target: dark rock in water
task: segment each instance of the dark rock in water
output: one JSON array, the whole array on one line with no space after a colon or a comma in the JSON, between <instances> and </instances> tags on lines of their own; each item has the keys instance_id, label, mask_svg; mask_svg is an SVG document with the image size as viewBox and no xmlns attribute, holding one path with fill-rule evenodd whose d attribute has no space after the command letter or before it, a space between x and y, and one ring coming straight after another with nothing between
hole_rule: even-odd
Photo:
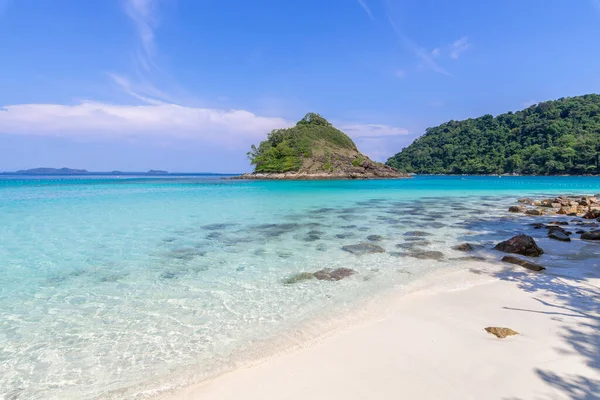
<instances>
[{"instance_id":1,"label":"dark rock in water","mask_svg":"<svg viewBox=\"0 0 600 400\"><path fill-rule=\"evenodd\" d=\"M319 280L334 281L338 281L347 277L354 275L356 271L346 268L339 268L334 270L329 269L325 269L318 271L313 274L314 277Z\"/></svg>"},{"instance_id":2,"label":"dark rock in water","mask_svg":"<svg viewBox=\"0 0 600 400\"><path fill-rule=\"evenodd\" d=\"M579 230L574 233L579 234L583 234L587 232L583 230Z\"/></svg>"},{"instance_id":3,"label":"dark rock in water","mask_svg":"<svg viewBox=\"0 0 600 400\"><path fill-rule=\"evenodd\" d=\"M464 243L457 246L453 247L454 250L465 252L469 252L474 250L475 249L474 246L468 243Z\"/></svg>"},{"instance_id":4,"label":"dark rock in water","mask_svg":"<svg viewBox=\"0 0 600 400\"><path fill-rule=\"evenodd\" d=\"M450 260L461 261L483 261L487 260L483 257L479 256L467 256L463 257L453 258Z\"/></svg>"},{"instance_id":5,"label":"dark rock in water","mask_svg":"<svg viewBox=\"0 0 600 400\"><path fill-rule=\"evenodd\" d=\"M206 239L213 240L214 240L218 239L222 237L222 233L220 232L212 232L206 236Z\"/></svg>"},{"instance_id":6,"label":"dark rock in water","mask_svg":"<svg viewBox=\"0 0 600 400\"><path fill-rule=\"evenodd\" d=\"M169 252L168 255L172 258L182 260L189 261L197 257L205 256L206 252L200 250L195 248L179 248L181 249L176 249Z\"/></svg>"},{"instance_id":7,"label":"dark rock in water","mask_svg":"<svg viewBox=\"0 0 600 400\"><path fill-rule=\"evenodd\" d=\"M544 213L542 210L536 209L529 209L525 212L527 215L538 216L544 215Z\"/></svg>"},{"instance_id":8,"label":"dark rock in water","mask_svg":"<svg viewBox=\"0 0 600 400\"><path fill-rule=\"evenodd\" d=\"M322 231L316 230L310 230L308 233L308 235L322 235L323 233Z\"/></svg>"},{"instance_id":9,"label":"dark rock in water","mask_svg":"<svg viewBox=\"0 0 600 400\"><path fill-rule=\"evenodd\" d=\"M498 338L503 339L509 336L518 335L519 333L509 328L497 327L488 327L484 329L487 332L494 335Z\"/></svg>"},{"instance_id":10,"label":"dark rock in water","mask_svg":"<svg viewBox=\"0 0 600 400\"><path fill-rule=\"evenodd\" d=\"M303 240L306 242L310 242L317 241L321 239L321 236L317 234L308 234Z\"/></svg>"},{"instance_id":11,"label":"dark rock in water","mask_svg":"<svg viewBox=\"0 0 600 400\"><path fill-rule=\"evenodd\" d=\"M581 237L582 240L590 240L595 241L600 240L600 230L595 230L593 231L587 232L582 234Z\"/></svg>"},{"instance_id":12,"label":"dark rock in water","mask_svg":"<svg viewBox=\"0 0 600 400\"><path fill-rule=\"evenodd\" d=\"M171 279L176 279L178 278L178 274L174 272L169 271L165 271L160 275L160 279L170 280Z\"/></svg>"},{"instance_id":13,"label":"dark rock in water","mask_svg":"<svg viewBox=\"0 0 600 400\"><path fill-rule=\"evenodd\" d=\"M344 225L346 226L341 226L342 229L353 229L357 227L357 225Z\"/></svg>"},{"instance_id":14,"label":"dark rock in water","mask_svg":"<svg viewBox=\"0 0 600 400\"><path fill-rule=\"evenodd\" d=\"M541 229L546 227L546 225L542 223L534 223L530 225L532 226L536 229Z\"/></svg>"},{"instance_id":15,"label":"dark rock in water","mask_svg":"<svg viewBox=\"0 0 600 400\"><path fill-rule=\"evenodd\" d=\"M569 225L569 222L565 221L552 221L547 224L552 225L557 225L564 226Z\"/></svg>"},{"instance_id":16,"label":"dark rock in water","mask_svg":"<svg viewBox=\"0 0 600 400\"><path fill-rule=\"evenodd\" d=\"M576 225L583 227L595 228L600 227L600 225L596 223L592 222L581 222Z\"/></svg>"},{"instance_id":17,"label":"dark rock in water","mask_svg":"<svg viewBox=\"0 0 600 400\"><path fill-rule=\"evenodd\" d=\"M422 246L430 244L429 242L423 241L414 241L412 242L411 242L396 244L395 248L406 249L412 249L418 246Z\"/></svg>"},{"instance_id":18,"label":"dark rock in water","mask_svg":"<svg viewBox=\"0 0 600 400\"><path fill-rule=\"evenodd\" d=\"M406 253L405 252L405 256L424 260L435 260L439 261L443 260L445 256L442 252L436 251L427 251L413 250Z\"/></svg>"},{"instance_id":19,"label":"dark rock in water","mask_svg":"<svg viewBox=\"0 0 600 400\"><path fill-rule=\"evenodd\" d=\"M567 233L563 231L557 229L553 229L549 231L548 236L549 238L565 242L570 242L571 240Z\"/></svg>"},{"instance_id":20,"label":"dark rock in water","mask_svg":"<svg viewBox=\"0 0 600 400\"><path fill-rule=\"evenodd\" d=\"M316 210L315 209L314 213L321 214L329 213L330 212L335 211L335 209L333 208L321 208Z\"/></svg>"},{"instance_id":21,"label":"dark rock in water","mask_svg":"<svg viewBox=\"0 0 600 400\"><path fill-rule=\"evenodd\" d=\"M526 260L521 259L517 257L511 256L506 256L502 258L503 263L504 262L519 265L526 268L537 272L545 270L546 268L538 264L533 263Z\"/></svg>"},{"instance_id":22,"label":"dark rock in water","mask_svg":"<svg viewBox=\"0 0 600 400\"><path fill-rule=\"evenodd\" d=\"M230 227L237 225L233 223L218 223L216 224L211 224L203 226L202 225L202 229L209 230L221 230L226 229Z\"/></svg>"},{"instance_id":23,"label":"dark rock in water","mask_svg":"<svg viewBox=\"0 0 600 400\"><path fill-rule=\"evenodd\" d=\"M327 251L327 246L323 244L319 244L318 246L317 244L316 250L319 251L323 252Z\"/></svg>"},{"instance_id":24,"label":"dark rock in water","mask_svg":"<svg viewBox=\"0 0 600 400\"><path fill-rule=\"evenodd\" d=\"M349 233L336 234L335 237L341 239L350 238L355 236L355 234L348 232Z\"/></svg>"},{"instance_id":25,"label":"dark rock in water","mask_svg":"<svg viewBox=\"0 0 600 400\"><path fill-rule=\"evenodd\" d=\"M525 206L513 206L509 207L508 211L514 213L521 213L526 211L527 210Z\"/></svg>"},{"instance_id":26,"label":"dark rock in water","mask_svg":"<svg viewBox=\"0 0 600 400\"><path fill-rule=\"evenodd\" d=\"M369 228L367 227L360 227L356 229L359 231L365 232L369 230Z\"/></svg>"},{"instance_id":27,"label":"dark rock in water","mask_svg":"<svg viewBox=\"0 0 600 400\"><path fill-rule=\"evenodd\" d=\"M303 272L292 276L288 278L283 281L284 284L292 284L307 280L313 279L314 275L311 273L307 272Z\"/></svg>"},{"instance_id":28,"label":"dark rock in water","mask_svg":"<svg viewBox=\"0 0 600 400\"><path fill-rule=\"evenodd\" d=\"M409 231L404 234L404 236L415 237L420 237L431 236L431 234L427 232L421 231Z\"/></svg>"},{"instance_id":29,"label":"dark rock in water","mask_svg":"<svg viewBox=\"0 0 600 400\"><path fill-rule=\"evenodd\" d=\"M584 214L582 218L587 219L595 219L600 218L600 210L590 210Z\"/></svg>"},{"instance_id":30,"label":"dark rock in water","mask_svg":"<svg viewBox=\"0 0 600 400\"><path fill-rule=\"evenodd\" d=\"M534 204L534 200L530 198L522 198L518 200L519 203L527 205L532 205Z\"/></svg>"},{"instance_id":31,"label":"dark rock in water","mask_svg":"<svg viewBox=\"0 0 600 400\"><path fill-rule=\"evenodd\" d=\"M369 235L367 238L367 240L372 241L379 241L383 240L383 236L377 235Z\"/></svg>"},{"instance_id":32,"label":"dark rock in water","mask_svg":"<svg viewBox=\"0 0 600 400\"><path fill-rule=\"evenodd\" d=\"M427 239L424 237L406 237L404 240L408 242L427 242Z\"/></svg>"},{"instance_id":33,"label":"dark rock in water","mask_svg":"<svg viewBox=\"0 0 600 400\"><path fill-rule=\"evenodd\" d=\"M361 243L357 244L344 246L343 245L342 250L349 252L355 255L361 255L377 253L385 253L385 250L381 247L373 244L367 243Z\"/></svg>"},{"instance_id":34,"label":"dark rock in water","mask_svg":"<svg viewBox=\"0 0 600 400\"><path fill-rule=\"evenodd\" d=\"M261 256L266 254L266 250L262 249L256 249L254 252L255 255L257 256Z\"/></svg>"},{"instance_id":35,"label":"dark rock in water","mask_svg":"<svg viewBox=\"0 0 600 400\"><path fill-rule=\"evenodd\" d=\"M495 249L503 252L508 253L519 254L532 257L538 257L545 252L538 246L533 238L529 236L525 235L519 235L506 241L502 242L495 246Z\"/></svg>"}]
</instances>

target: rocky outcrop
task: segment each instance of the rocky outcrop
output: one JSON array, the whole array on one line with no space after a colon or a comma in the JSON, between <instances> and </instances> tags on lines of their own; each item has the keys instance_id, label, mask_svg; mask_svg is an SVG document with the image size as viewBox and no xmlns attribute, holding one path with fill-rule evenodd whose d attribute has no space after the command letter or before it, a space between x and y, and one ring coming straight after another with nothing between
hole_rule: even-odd
<instances>
[{"instance_id":1,"label":"rocky outcrop","mask_svg":"<svg viewBox=\"0 0 600 400\"><path fill-rule=\"evenodd\" d=\"M538 246L533 238L529 236L525 235L519 235L506 241L500 243L495 246L495 249L507 253L518 254L533 257L538 257L545 252Z\"/></svg>"}]
</instances>

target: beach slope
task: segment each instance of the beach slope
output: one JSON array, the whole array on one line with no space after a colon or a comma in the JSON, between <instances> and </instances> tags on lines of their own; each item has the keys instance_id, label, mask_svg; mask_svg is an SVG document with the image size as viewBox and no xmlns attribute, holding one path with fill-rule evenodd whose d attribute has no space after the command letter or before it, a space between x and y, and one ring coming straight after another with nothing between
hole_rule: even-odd
<instances>
[{"instance_id":1,"label":"beach slope","mask_svg":"<svg viewBox=\"0 0 600 400\"><path fill-rule=\"evenodd\" d=\"M473 263L473 268L448 271L431 276L420 287L406 295L390 294L375 300L368 306L374 310L364 321L336 331L317 340L198 385L187 388L170 395L169 399L283 399L287 400L328 399L589 399L600 397L600 280L596 260L590 270L568 271L568 275L529 272L521 268L484 263ZM501 339L483 330L491 326L511 328L521 334Z\"/></svg>"}]
</instances>

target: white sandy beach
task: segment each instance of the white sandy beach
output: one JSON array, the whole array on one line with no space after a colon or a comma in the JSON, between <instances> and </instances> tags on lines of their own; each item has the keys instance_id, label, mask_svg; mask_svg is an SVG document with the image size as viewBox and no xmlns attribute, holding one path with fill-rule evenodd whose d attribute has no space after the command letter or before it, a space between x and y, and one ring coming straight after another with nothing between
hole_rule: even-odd
<instances>
[{"instance_id":1,"label":"white sandy beach","mask_svg":"<svg viewBox=\"0 0 600 400\"><path fill-rule=\"evenodd\" d=\"M167 399L236 399L346 399L600 399L600 269L597 259L590 259L585 270L554 270L535 274L519 267L471 262L472 267L435 274L422 282L419 288L406 295L388 294L372 302L368 307L374 310L361 322L338 330L302 346L169 395ZM499 339L483 330L489 326L510 327L521 335ZM568 276L558 275L568 271Z\"/></svg>"}]
</instances>

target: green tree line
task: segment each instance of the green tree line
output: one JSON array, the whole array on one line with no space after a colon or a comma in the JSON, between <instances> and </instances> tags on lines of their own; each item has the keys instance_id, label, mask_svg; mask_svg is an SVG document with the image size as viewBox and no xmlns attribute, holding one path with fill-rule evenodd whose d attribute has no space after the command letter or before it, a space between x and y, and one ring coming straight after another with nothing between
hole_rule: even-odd
<instances>
[{"instance_id":1,"label":"green tree line","mask_svg":"<svg viewBox=\"0 0 600 400\"><path fill-rule=\"evenodd\" d=\"M460 121L450 121L426 130L425 134L399 153L389 159L387 164L401 171L423 174L496 174L511 173L535 175L578 174L600 174L600 95L591 94L583 96L565 98L540 103L518 112L509 112L498 116L486 115L479 118Z\"/></svg>"}]
</instances>

